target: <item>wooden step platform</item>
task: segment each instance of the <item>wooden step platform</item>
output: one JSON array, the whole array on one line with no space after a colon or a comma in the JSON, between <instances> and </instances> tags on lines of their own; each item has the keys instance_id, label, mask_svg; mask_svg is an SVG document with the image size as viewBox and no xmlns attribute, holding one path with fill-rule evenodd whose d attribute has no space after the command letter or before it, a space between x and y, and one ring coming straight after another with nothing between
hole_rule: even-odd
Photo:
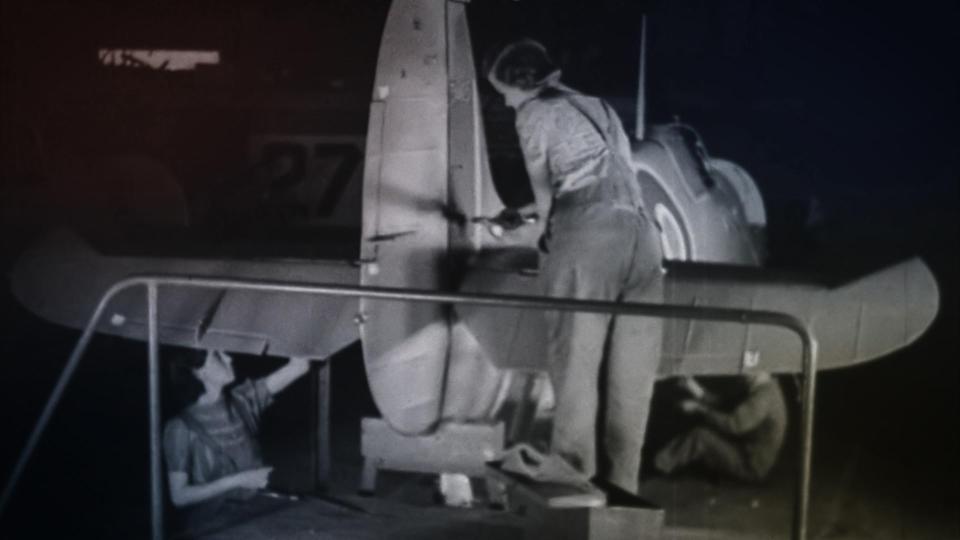
<instances>
[{"instance_id":1,"label":"wooden step platform","mask_svg":"<svg viewBox=\"0 0 960 540\"><path fill-rule=\"evenodd\" d=\"M361 450L364 460L360 491L371 495L375 490L377 474L382 470L440 474L457 473L479 478L484 475L485 464L503 449L505 436L503 424L467 424L449 423L443 424L432 434L420 436L407 436L397 433L384 419L367 417L361 421Z\"/></svg>"},{"instance_id":2,"label":"wooden step platform","mask_svg":"<svg viewBox=\"0 0 960 540\"><path fill-rule=\"evenodd\" d=\"M578 496L583 496L586 503L592 502L590 494L572 487L549 483L538 483L526 478L503 471L495 464L487 465L486 474L488 492L492 502L501 504L508 510L523 516L526 540L651 540L660 539L664 520L664 512L643 499L625 494L608 494L606 504L602 506L570 507Z\"/></svg>"}]
</instances>

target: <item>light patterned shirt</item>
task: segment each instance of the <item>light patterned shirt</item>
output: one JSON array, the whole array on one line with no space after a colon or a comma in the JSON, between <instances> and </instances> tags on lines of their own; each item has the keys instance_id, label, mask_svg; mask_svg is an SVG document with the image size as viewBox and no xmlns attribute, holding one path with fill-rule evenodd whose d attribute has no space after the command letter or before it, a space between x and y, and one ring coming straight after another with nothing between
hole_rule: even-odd
<instances>
[{"instance_id":1,"label":"light patterned shirt","mask_svg":"<svg viewBox=\"0 0 960 540\"><path fill-rule=\"evenodd\" d=\"M224 399L210 404L194 404L184 414L190 414L219 446L221 450L212 448L179 416L168 421L164 431L163 443L168 472L187 472L189 484L204 484L234 473L263 466L259 445L254 433L244 424L242 413L255 424L249 427L257 430L262 412L272 401L272 396L267 388L264 379L254 382L246 381L229 391L234 410L230 412Z\"/></svg>"},{"instance_id":2,"label":"light patterned shirt","mask_svg":"<svg viewBox=\"0 0 960 540\"><path fill-rule=\"evenodd\" d=\"M545 93L546 97L536 97L521 105L517 111L516 126L530 181L549 184L554 197L566 192L575 191L623 170L632 175L630 161L630 144L619 119L610 106L600 99L576 93L564 88L550 88Z\"/></svg>"}]
</instances>

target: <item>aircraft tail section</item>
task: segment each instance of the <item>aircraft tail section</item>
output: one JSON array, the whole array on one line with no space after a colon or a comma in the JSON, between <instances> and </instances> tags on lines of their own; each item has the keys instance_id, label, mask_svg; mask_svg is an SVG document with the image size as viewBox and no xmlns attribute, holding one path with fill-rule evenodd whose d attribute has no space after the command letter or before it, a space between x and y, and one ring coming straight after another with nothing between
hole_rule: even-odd
<instances>
[{"instance_id":1,"label":"aircraft tail section","mask_svg":"<svg viewBox=\"0 0 960 540\"><path fill-rule=\"evenodd\" d=\"M483 226L451 219L449 214L484 215L499 209L489 178L478 91L465 3L453 0L396 0L391 3L378 58L365 152L361 285L449 291L455 287L452 270L462 255L480 247ZM360 303L363 322L360 328L366 369L372 395L385 420L395 431L408 435L430 432L443 417L472 417L491 405L485 396L499 387L499 374L474 353L472 341L456 329L446 305L362 299ZM472 392L477 401L446 401L466 381L471 381L481 376L490 392Z\"/></svg>"},{"instance_id":2,"label":"aircraft tail section","mask_svg":"<svg viewBox=\"0 0 960 540\"><path fill-rule=\"evenodd\" d=\"M13 293L22 305L40 318L68 327L82 329L87 323L103 293L117 281L133 275L154 274L312 283L357 284L357 269L342 261L257 261L103 256L75 234L64 229L48 237L19 258L10 275ZM161 287L158 305L158 330L160 343L197 348L216 348L238 353L327 357L359 338L354 318L357 312L356 300L330 297L197 288ZM118 294L110 304L97 328L99 332L137 340L147 338L146 296L142 288L132 288Z\"/></svg>"},{"instance_id":3,"label":"aircraft tail section","mask_svg":"<svg viewBox=\"0 0 960 540\"><path fill-rule=\"evenodd\" d=\"M359 283L365 286L403 287L432 290L442 288L444 277L442 270L449 239L448 223L441 211L446 202L448 189L448 123L447 22L443 3L421 0L392 1L380 44L367 139L364 178L364 199L361 250L363 265ZM365 365L372 396L386 421L398 432L411 435L433 429L441 411L449 338L446 310L440 305L360 299L363 323L360 327Z\"/></svg>"}]
</instances>

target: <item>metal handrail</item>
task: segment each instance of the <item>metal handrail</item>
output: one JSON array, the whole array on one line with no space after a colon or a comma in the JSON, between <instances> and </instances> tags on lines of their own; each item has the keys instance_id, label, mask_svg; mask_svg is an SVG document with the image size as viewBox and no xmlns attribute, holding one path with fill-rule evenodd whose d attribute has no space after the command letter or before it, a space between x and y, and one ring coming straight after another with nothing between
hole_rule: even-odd
<instances>
[{"instance_id":1,"label":"metal handrail","mask_svg":"<svg viewBox=\"0 0 960 540\"><path fill-rule=\"evenodd\" d=\"M159 285L172 286L248 290L391 300L459 304L528 309L555 310L717 321L778 326L794 331L801 339L804 382L802 397L802 443L792 531L794 540L806 540L812 453L813 423L817 359L817 343L807 327L801 320L789 314L769 311L699 306L564 299L515 295L496 295L440 292L382 287L369 287L334 284L300 284L296 283L163 275L131 276L115 283L102 296L65 366L17 462L0 499L0 516L4 512L25 467L61 398L76 368L109 301L118 293L128 288L143 285L147 292L148 334L148 376L150 416L151 510L151 530L153 540L163 540L163 503L160 452L159 361L157 319L157 299Z\"/></svg>"}]
</instances>

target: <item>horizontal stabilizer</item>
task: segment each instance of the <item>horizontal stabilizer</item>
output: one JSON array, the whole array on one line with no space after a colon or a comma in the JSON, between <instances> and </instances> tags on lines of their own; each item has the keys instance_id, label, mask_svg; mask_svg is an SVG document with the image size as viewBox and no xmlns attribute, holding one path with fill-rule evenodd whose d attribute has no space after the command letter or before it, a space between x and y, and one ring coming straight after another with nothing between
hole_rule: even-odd
<instances>
[{"instance_id":1,"label":"horizontal stabilizer","mask_svg":"<svg viewBox=\"0 0 960 540\"><path fill-rule=\"evenodd\" d=\"M818 365L821 370L851 366L884 356L908 345L921 336L935 318L939 304L938 287L929 269L921 259L915 258L894 265L848 283L834 287L764 277L759 270L750 270L739 276L732 272L717 276L695 264L678 265L671 272L666 284L666 303L711 306L773 311L792 315L806 323L818 345ZM666 323L663 360L660 372L664 374L714 374L736 373L750 369L761 369L773 372L800 372L801 343L793 331L773 326L674 320Z\"/></svg>"},{"instance_id":2,"label":"horizontal stabilizer","mask_svg":"<svg viewBox=\"0 0 960 540\"><path fill-rule=\"evenodd\" d=\"M332 261L244 260L217 260L105 256L98 253L77 235L69 231L57 231L19 257L10 275L13 294L29 311L50 322L77 329L84 328L103 294L116 282L133 275L163 275L255 280L304 284L358 284L358 270L345 262ZM325 358L359 338L356 326L357 301L352 298L282 293L160 286L158 306L158 336L161 343L196 348L217 348L238 353ZM96 329L100 332L138 340L146 340L146 295L143 288L135 287L119 293L108 306Z\"/></svg>"},{"instance_id":3,"label":"horizontal stabilizer","mask_svg":"<svg viewBox=\"0 0 960 540\"><path fill-rule=\"evenodd\" d=\"M666 278L664 303L772 311L793 315L807 324L818 343L819 369L832 369L854 365L886 355L912 343L929 327L938 312L939 292L933 276L923 260L913 258L841 286L831 287L778 278L758 269L748 268L734 270L696 263L672 264ZM664 376L680 375L735 374L755 368L788 374L801 371L801 345L796 333L780 327L672 319L664 322L664 343L660 374ZM546 335L542 314L528 310L458 306L458 313L493 363L505 369L546 369ZM472 269L464 283L464 291L524 295L541 289L537 276L506 269L500 264Z\"/></svg>"}]
</instances>

